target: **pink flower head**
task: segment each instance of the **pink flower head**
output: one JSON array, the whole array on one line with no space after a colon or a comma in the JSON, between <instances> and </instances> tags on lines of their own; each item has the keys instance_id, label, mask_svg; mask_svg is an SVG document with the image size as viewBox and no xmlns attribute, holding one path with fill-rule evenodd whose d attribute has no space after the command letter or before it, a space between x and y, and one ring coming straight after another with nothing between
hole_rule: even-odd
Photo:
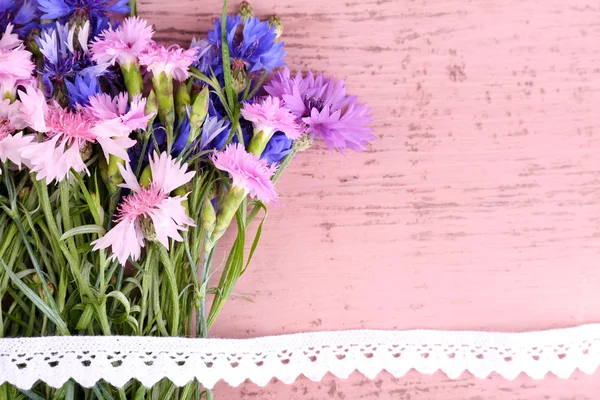
<instances>
[{"instance_id":1,"label":"pink flower head","mask_svg":"<svg viewBox=\"0 0 600 400\"><path fill-rule=\"evenodd\" d=\"M122 66L137 63L140 54L154 44L152 38L154 31L147 21L138 17L127 17L117 29L109 29L105 30L99 35L99 39L92 43L93 60L100 64L108 63L114 66L115 62Z\"/></svg>"},{"instance_id":2,"label":"pink flower head","mask_svg":"<svg viewBox=\"0 0 600 400\"><path fill-rule=\"evenodd\" d=\"M232 186L238 187L244 189L250 196L255 197L266 203L274 201L278 196L271 179L276 170L274 165L269 166L267 162L246 151L243 146L236 143L228 145L223 151L214 153L211 158L216 168L228 172L232 178Z\"/></svg>"},{"instance_id":3,"label":"pink flower head","mask_svg":"<svg viewBox=\"0 0 600 400\"><path fill-rule=\"evenodd\" d=\"M32 54L23 47L22 42L17 35L12 33L13 25L9 24L6 29L0 40L0 99L7 93L13 98L16 93L16 89L19 84L31 81L35 66L32 60Z\"/></svg>"},{"instance_id":4,"label":"pink flower head","mask_svg":"<svg viewBox=\"0 0 600 400\"><path fill-rule=\"evenodd\" d=\"M296 121L296 116L288 109L283 107L283 103L278 97L268 96L261 101L253 104L245 103L241 111L243 118L249 121L253 122L255 132L263 131L265 135L270 136L277 131L282 131L289 139L296 140L302 133L300 128Z\"/></svg>"},{"instance_id":5,"label":"pink flower head","mask_svg":"<svg viewBox=\"0 0 600 400\"><path fill-rule=\"evenodd\" d=\"M152 114L146 115L145 112L146 99L139 95L134 96L130 105L128 101L128 93L124 92L112 99L110 95L103 93L90 96L89 100L90 104L85 109L98 119L104 121L117 120L132 130L142 129L146 129Z\"/></svg>"},{"instance_id":6,"label":"pink flower head","mask_svg":"<svg viewBox=\"0 0 600 400\"><path fill-rule=\"evenodd\" d=\"M100 144L106 158L112 155L128 161L129 159L126 149L133 146L136 142L127 136L132 130L117 119L102 121L84 110L70 111L61 107L55 102L47 104L43 94L37 89L27 88L26 92L20 91L19 95L22 103L21 109L23 116L29 127L44 134L44 142L33 142L23 148L21 152L22 157L28 161L33 172L37 172L37 179L46 178L49 183L54 180L61 181L67 177L71 169L77 172L87 171L82 154L91 151L91 146L96 143Z\"/></svg>"},{"instance_id":7,"label":"pink flower head","mask_svg":"<svg viewBox=\"0 0 600 400\"><path fill-rule=\"evenodd\" d=\"M23 122L20 115L20 102L12 103L7 99L0 101L0 159L4 164L8 159L20 168L22 163L21 150L32 141L33 136L23 136L22 132L15 133L16 129L21 129L26 126Z\"/></svg>"},{"instance_id":8,"label":"pink flower head","mask_svg":"<svg viewBox=\"0 0 600 400\"><path fill-rule=\"evenodd\" d=\"M149 71L151 71L154 76L158 76L162 72L163 72L181 82L189 77L189 67L196 59L196 49L185 50L176 45L172 45L167 48L163 46L155 46L139 56L140 65L145 65Z\"/></svg>"},{"instance_id":9,"label":"pink flower head","mask_svg":"<svg viewBox=\"0 0 600 400\"><path fill-rule=\"evenodd\" d=\"M194 222L187 214L182 202L188 196L169 196L173 190L185 184L191 180L195 172L186 172L187 164L181 165L165 152L160 155L154 153L150 160L150 166L152 173L152 182L148 188L141 187L138 182L128 163L125 169L119 165L125 183L119 186L132 190L130 194L126 197L119 206L116 220L117 224L105 235L92 243L95 250L112 247L112 260L117 259L123 266L130 256L134 261L139 258L146 239L158 241L168 249L169 245L169 238L178 241L183 241L179 231L186 231L189 226L195 226Z\"/></svg>"}]
</instances>

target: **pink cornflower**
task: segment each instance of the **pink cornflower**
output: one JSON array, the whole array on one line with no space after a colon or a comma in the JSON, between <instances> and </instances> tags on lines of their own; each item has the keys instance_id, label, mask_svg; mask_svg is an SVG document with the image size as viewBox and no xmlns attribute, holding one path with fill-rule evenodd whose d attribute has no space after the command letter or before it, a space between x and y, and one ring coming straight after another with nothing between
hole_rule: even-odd
<instances>
[{"instance_id":1,"label":"pink cornflower","mask_svg":"<svg viewBox=\"0 0 600 400\"><path fill-rule=\"evenodd\" d=\"M8 159L20 168L22 163L21 151L23 147L33 140L33 136L23 136L22 132L15 133L15 131L26 127L26 124L22 121L20 113L20 102L12 103L8 99L0 101L0 159L4 164Z\"/></svg>"},{"instance_id":2,"label":"pink cornflower","mask_svg":"<svg viewBox=\"0 0 600 400\"><path fill-rule=\"evenodd\" d=\"M85 109L98 119L103 121L114 120L118 120L132 130L142 129L146 129L152 114L146 115L145 112L146 99L139 95L134 96L130 105L128 101L129 95L125 91L113 99L109 94L102 93L90 96L89 100L90 104Z\"/></svg>"},{"instance_id":3,"label":"pink cornflower","mask_svg":"<svg viewBox=\"0 0 600 400\"><path fill-rule=\"evenodd\" d=\"M154 45L152 38L154 32L151 25L149 27L147 21L138 17L127 17L117 29L109 29L105 30L98 36L98 40L92 43L92 56L93 60L100 64L108 63L114 66L115 62L122 66L138 62L139 55L148 48Z\"/></svg>"},{"instance_id":4,"label":"pink cornflower","mask_svg":"<svg viewBox=\"0 0 600 400\"><path fill-rule=\"evenodd\" d=\"M269 166L266 161L260 159L256 156L247 152L244 147L236 143L228 145L224 151L214 153L211 158L216 168L228 172L232 179L232 186L243 189L247 194L260 200L266 203L273 202L278 196L271 179L276 170L274 165Z\"/></svg>"},{"instance_id":5,"label":"pink cornflower","mask_svg":"<svg viewBox=\"0 0 600 400\"><path fill-rule=\"evenodd\" d=\"M0 98L7 95L13 99L16 94L16 89L18 85L31 81L35 66L32 60L32 54L23 47L22 42L17 35L12 33L13 25L9 24L6 29L0 40Z\"/></svg>"},{"instance_id":6,"label":"pink cornflower","mask_svg":"<svg viewBox=\"0 0 600 400\"><path fill-rule=\"evenodd\" d=\"M140 64L147 66L147 69L156 77L163 72L181 82L189 77L189 67L196 59L196 49L185 50L176 45L172 45L167 48L163 46L155 46L147 51L140 55L139 60Z\"/></svg>"},{"instance_id":7,"label":"pink cornflower","mask_svg":"<svg viewBox=\"0 0 600 400\"><path fill-rule=\"evenodd\" d=\"M127 136L132 130L117 119L102 121L84 110L72 111L64 109L54 101L47 105L44 95L38 89L28 88L26 92L18 91L22 104L21 112L28 126L37 131L44 133L44 142L33 142L24 147L21 152L22 157L30 164L32 171L37 173L37 179L46 178L48 182L64 180L72 169L77 172L87 172L84 157L91 154L93 144L99 143L106 158L112 155L125 160L129 160L126 149L133 146L136 142Z\"/></svg>"},{"instance_id":8,"label":"pink cornflower","mask_svg":"<svg viewBox=\"0 0 600 400\"><path fill-rule=\"evenodd\" d=\"M192 180L195 172L186 172L187 164L181 165L164 152L159 156L156 152L150 159L150 166L152 174L152 181L148 188L140 186L129 164L124 168L118 165L125 183L119 186L132 190L130 194L126 197L119 206L116 220L117 224L105 235L92 243L95 250L111 247L112 252L111 260L117 259L124 266L129 256L134 260L138 260L146 240L156 240L169 249L169 238L178 241L183 241L179 231L186 231L189 226L195 226L194 222L187 214L182 202L188 196L170 196L170 192Z\"/></svg>"},{"instance_id":9,"label":"pink cornflower","mask_svg":"<svg viewBox=\"0 0 600 400\"><path fill-rule=\"evenodd\" d=\"M256 133L262 132L270 138L276 131L282 131L289 139L296 140L302 133L300 126L296 122L296 116L288 109L283 106L283 101L276 97L271 96L267 96L259 102L253 104L245 103L241 111L243 118L252 122Z\"/></svg>"}]
</instances>

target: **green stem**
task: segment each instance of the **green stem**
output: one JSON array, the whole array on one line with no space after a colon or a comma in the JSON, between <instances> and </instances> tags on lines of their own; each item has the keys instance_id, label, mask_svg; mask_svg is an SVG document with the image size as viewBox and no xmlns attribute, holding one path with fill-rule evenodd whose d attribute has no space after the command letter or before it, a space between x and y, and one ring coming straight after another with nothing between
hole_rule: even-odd
<instances>
[{"instance_id":1,"label":"green stem","mask_svg":"<svg viewBox=\"0 0 600 400\"><path fill-rule=\"evenodd\" d=\"M70 214L71 210L70 205L70 183L66 180L62 180L59 185L60 193L60 201L62 217L62 220L65 232L71 229L72 227L71 219ZM66 239L67 245L71 253L71 255L79 266L79 256L73 236Z\"/></svg>"},{"instance_id":2,"label":"green stem","mask_svg":"<svg viewBox=\"0 0 600 400\"><path fill-rule=\"evenodd\" d=\"M169 293L171 297L171 336L177 336L179 328L179 295L177 281L174 273L174 269L166 249L162 244L156 244L163 264L170 290Z\"/></svg>"},{"instance_id":3,"label":"green stem","mask_svg":"<svg viewBox=\"0 0 600 400\"><path fill-rule=\"evenodd\" d=\"M59 313L60 313L52 295L50 292L48 285L38 261L36 256L27 237L18 215L14 215L13 220L15 223L24 243L30 257L31 261L38 276L48 302L51 307Z\"/></svg>"},{"instance_id":4,"label":"green stem","mask_svg":"<svg viewBox=\"0 0 600 400\"><path fill-rule=\"evenodd\" d=\"M130 14L130 16L136 16L138 15L137 10L137 4L136 0L129 0Z\"/></svg>"},{"instance_id":5,"label":"green stem","mask_svg":"<svg viewBox=\"0 0 600 400\"><path fill-rule=\"evenodd\" d=\"M197 321L197 332L200 331L203 338L207 338L209 330L207 324L206 301L206 293L202 293L204 294L200 300L200 313L199 317ZM202 287L206 288L207 282L209 278L210 269L212 262L214 251L209 252L205 252L204 254L201 272L202 280Z\"/></svg>"},{"instance_id":6,"label":"green stem","mask_svg":"<svg viewBox=\"0 0 600 400\"><path fill-rule=\"evenodd\" d=\"M261 76L255 87L253 89L247 96L244 96L244 99L249 99L254 97L258 91L262 86L265 80L268 75L269 74L265 71Z\"/></svg>"},{"instance_id":7,"label":"green stem","mask_svg":"<svg viewBox=\"0 0 600 400\"><path fill-rule=\"evenodd\" d=\"M136 167L135 175L139 178L143 162L144 157L146 152L150 136L150 132L145 132L143 138L141 154L140 158Z\"/></svg>"},{"instance_id":8,"label":"green stem","mask_svg":"<svg viewBox=\"0 0 600 400\"><path fill-rule=\"evenodd\" d=\"M299 151L297 148L294 148L291 153L288 154L283 160L278 167L277 171L276 172L271 179L273 183L276 183Z\"/></svg>"}]
</instances>

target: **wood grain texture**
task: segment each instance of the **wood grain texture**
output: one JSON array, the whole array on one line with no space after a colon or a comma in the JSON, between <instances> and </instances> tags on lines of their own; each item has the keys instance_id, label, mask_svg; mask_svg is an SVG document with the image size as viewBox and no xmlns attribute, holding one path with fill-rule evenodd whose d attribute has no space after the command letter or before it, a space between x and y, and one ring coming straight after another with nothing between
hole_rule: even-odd
<instances>
[{"instance_id":1,"label":"wood grain texture","mask_svg":"<svg viewBox=\"0 0 600 400\"><path fill-rule=\"evenodd\" d=\"M254 0L256 15L280 14L284 23L287 61L293 70L310 68L344 78L350 91L372 106L377 139L366 153L332 154L319 145L297 158L278 186L284 206L271 208L259 251L249 271L241 278L236 292L254 298L254 304L238 298L228 303L213 331L214 336L241 337L318 330L361 328L404 329L408 328L514 330L548 329L600 320L600 45L600 4L581 0L483 0L479 1L337 0ZM482 381L469 377L451 382L439 374L429 377L413 374L399 381L386 377L356 387L365 379L356 375L344 382L327 379L319 385L302 380L290 387L277 382L261 391L251 384L235 390L220 386L222 398L274 398L515 399L598 398L598 377L577 376L573 381L506 381L498 377ZM156 26L159 39L186 44L191 36L203 36L222 6L219 0L142 0L138 8Z\"/></svg>"}]
</instances>

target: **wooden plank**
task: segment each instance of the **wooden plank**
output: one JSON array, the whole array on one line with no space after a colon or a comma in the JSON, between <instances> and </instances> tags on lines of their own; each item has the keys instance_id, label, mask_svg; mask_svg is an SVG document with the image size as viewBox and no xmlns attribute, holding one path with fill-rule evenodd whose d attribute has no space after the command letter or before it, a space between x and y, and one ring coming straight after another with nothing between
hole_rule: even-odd
<instances>
[{"instance_id":1,"label":"wooden plank","mask_svg":"<svg viewBox=\"0 0 600 400\"><path fill-rule=\"evenodd\" d=\"M363 328L403 328L525 330L570 326L600 320L600 247L600 65L598 5L581 0L482 0L478 1L338 0L262 0L252 4L260 17L277 13L283 18L289 66L294 70L311 68L345 79L349 91L372 106L377 139L366 153L331 154L320 144L298 158L278 185L284 207L272 207L256 259L236 290L254 299L254 304L237 297L227 305L213 331L214 336L242 337L316 330ZM390 379L381 384L394 390L409 382L407 394L389 397L373 383L360 390L353 386L360 378L334 383L350 398L413 398L586 398L598 393L598 385L588 376L574 380L512 383L500 379L445 382L443 376L414 377L395 384ZM203 36L221 7L219 0L140 1L140 12L157 26L159 39L187 44L191 36ZM251 385L227 392L229 398L257 393L253 398L327 398L331 379L319 384L271 385L263 393ZM430 394L417 391L418 383L423 381ZM307 397L297 394L308 386Z\"/></svg>"}]
</instances>

